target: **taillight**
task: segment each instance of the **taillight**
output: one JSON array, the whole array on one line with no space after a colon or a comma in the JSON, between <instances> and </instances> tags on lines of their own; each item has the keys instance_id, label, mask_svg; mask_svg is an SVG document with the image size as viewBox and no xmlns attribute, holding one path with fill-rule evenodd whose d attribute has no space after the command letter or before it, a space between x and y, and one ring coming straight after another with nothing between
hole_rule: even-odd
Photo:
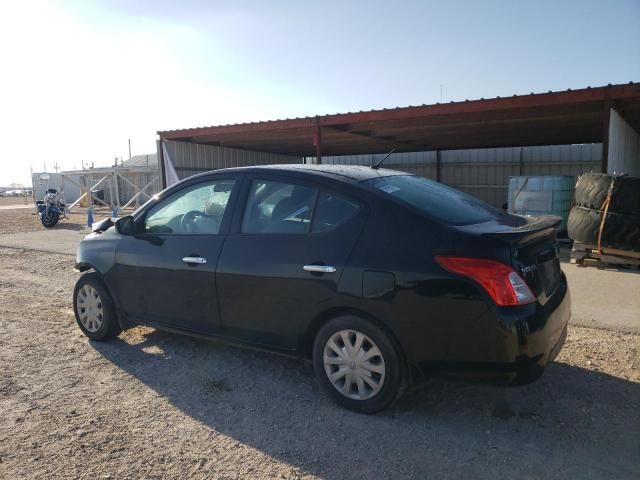
<instances>
[{"instance_id":1,"label":"taillight","mask_svg":"<svg viewBox=\"0 0 640 480\"><path fill-rule=\"evenodd\" d=\"M502 306L510 306L527 304L535 301L535 297L523 279L511 266L494 260L478 258L447 256L436 256L436 260L444 269L467 277L475 281L483 287L497 305Z\"/></svg>"}]
</instances>

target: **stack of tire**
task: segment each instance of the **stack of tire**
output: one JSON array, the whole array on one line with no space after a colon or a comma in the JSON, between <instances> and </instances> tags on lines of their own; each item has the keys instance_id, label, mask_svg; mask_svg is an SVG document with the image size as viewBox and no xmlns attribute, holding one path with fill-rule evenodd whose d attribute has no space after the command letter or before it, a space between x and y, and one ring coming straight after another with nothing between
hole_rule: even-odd
<instances>
[{"instance_id":1,"label":"stack of tire","mask_svg":"<svg viewBox=\"0 0 640 480\"><path fill-rule=\"evenodd\" d=\"M567 226L567 231L569 238L587 245L597 246L599 233L602 225L602 232L600 236L600 246L616 249L640 252L640 177L620 176L596 173L585 173L578 178L575 191L574 205L569 214Z\"/></svg>"}]
</instances>

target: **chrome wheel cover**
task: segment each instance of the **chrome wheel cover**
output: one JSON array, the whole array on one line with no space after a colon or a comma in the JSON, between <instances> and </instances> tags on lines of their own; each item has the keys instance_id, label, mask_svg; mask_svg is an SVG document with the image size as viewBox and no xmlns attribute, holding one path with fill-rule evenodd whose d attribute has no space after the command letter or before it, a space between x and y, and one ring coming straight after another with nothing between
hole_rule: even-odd
<instances>
[{"instance_id":1,"label":"chrome wheel cover","mask_svg":"<svg viewBox=\"0 0 640 480\"><path fill-rule=\"evenodd\" d=\"M323 363L327 377L331 383L342 395L355 400L366 400L375 396L381 389L384 383L386 370L383 356L379 348L369 337L362 333L354 330L342 330L333 334L326 342L323 353Z\"/></svg>"},{"instance_id":2,"label":"chrome wheel cover","mask_svg":"<svg viewBox=\"0 0 640 480\"><path fill-rule=\"evenodd\" d=\"M85 284L78 292L76 303L77 310L80 321L86 330L92 333L94 333L98 331L102 325L104 312L101 298L95 288L89 284Z\"/></svg>"}]
</instances>

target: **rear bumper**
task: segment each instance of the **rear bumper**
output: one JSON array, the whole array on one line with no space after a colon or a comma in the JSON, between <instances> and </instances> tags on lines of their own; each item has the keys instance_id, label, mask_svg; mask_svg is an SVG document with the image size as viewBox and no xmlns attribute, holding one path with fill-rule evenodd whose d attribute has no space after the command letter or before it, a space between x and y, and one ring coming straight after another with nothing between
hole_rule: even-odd
<instances>
[{"instance_id":1,"label":"rear bumper","mask_svg":"<svg viewBox=\"0 0 640 480\"><path fill-rule=\"evenodd\" d=\"M564 273L557 292L544 306L534 305L534 311L522 317L508 312L498 312L501 324L510 330L511 334L509 341L511 345L507 352L507 361L511 363L533 362L540 366L545 366L556 358L564 343L567 332L567 326L571 316L571 297Z\"/></svg>"},{"instance_id":2,"label":"rear bumper","mask_svg":"<svg viewBox=\"0 0 640 480\"><path fill-rule=\"evenodd\" d=\"M562 273L562 280L556 292L544 306L537 303L515 308L505 307L491 309L480 321L487 325L486 338L476 338L474 342L482 343L486 347L473 358L462 362L451 361L441 362L427 361L418 364L418 372L426 376L442 374L487 380L511 381L519 377L536 378L535 372L541 374L543 369L557 357L566 339L568 323L571 316L571 297L565 276Z\"/></svg>"}]
</instances>

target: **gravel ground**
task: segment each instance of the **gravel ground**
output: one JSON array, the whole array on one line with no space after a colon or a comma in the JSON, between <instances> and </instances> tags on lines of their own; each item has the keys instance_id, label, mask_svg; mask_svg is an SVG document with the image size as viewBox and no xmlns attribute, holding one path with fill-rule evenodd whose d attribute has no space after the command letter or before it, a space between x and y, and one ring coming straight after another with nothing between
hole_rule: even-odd
<instances>
[{"instance_id":1,"label":"gravel ground","mask_svg":"<svg viewBox=\"0 0 640 480\"><path fill-rule=\"evenodd\" d=\"M76 327L71 307L71 291L77 275L72 269L73 256L0 247L0 478L355 478L638 478L640 446L640 335L573 326L564 349L539 382L524 387L506 388L433 380L409 394L394 408L374 416L359 415L336 407L321 393L309 364L302 361L169 334L142 327L131 329L114 341L99 344L88 341Z\"/></svg>"}]
</instances>

